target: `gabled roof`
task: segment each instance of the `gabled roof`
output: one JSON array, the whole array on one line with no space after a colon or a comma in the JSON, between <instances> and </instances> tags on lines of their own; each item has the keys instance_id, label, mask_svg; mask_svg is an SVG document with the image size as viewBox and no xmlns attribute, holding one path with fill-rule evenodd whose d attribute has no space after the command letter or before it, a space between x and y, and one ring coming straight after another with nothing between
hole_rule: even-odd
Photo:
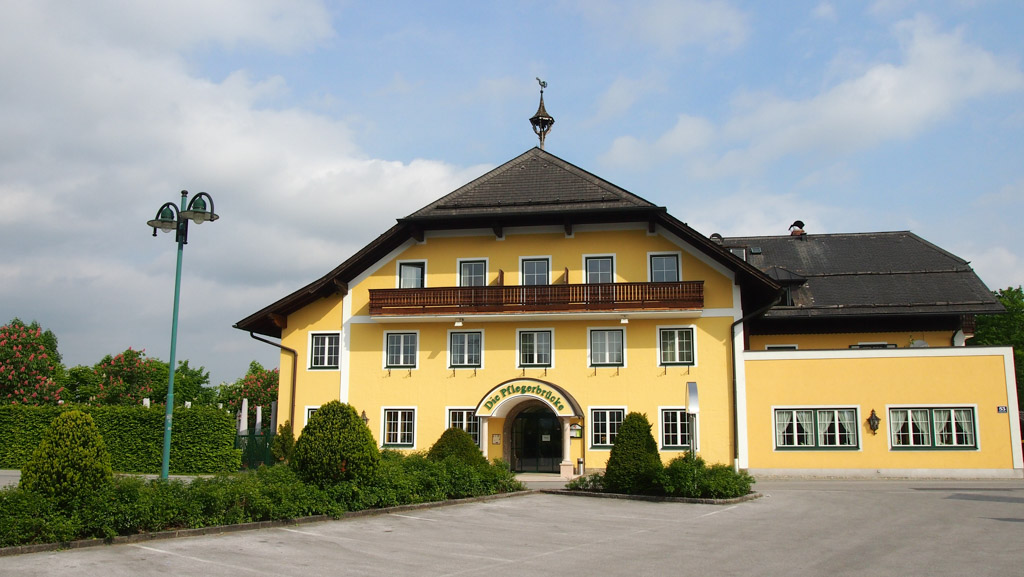
<instances>
[{"instance_id":1,"label":"gabled roof","mask_svg":"<svg viewBox=\"0 0 1024 577\"><path fill-rule=\"evenodd\" d=\"M870 233L787 236L737 237L722 239L725 247L745 247L748 262L783 283L805 281L792 289L794 307L776 307L765 316L775 318L845 315L851 316L1001 313L1003 308L966 261L907 231Z\"/></svg>"},{"instance_id":2,"label":"gabled roof","mask_svg":"<svg viewBox=\"0 0 1024 577\"><path fill-rule=\"evenodd\" d=\"M656 205L538 148L534 148L433 202L403 219L410 221L428 219L493 217L502 215L550 213L559 214L576 211L650 209L658 209Z\"/></svg>"},{"instance_id":3,"label":"gabled roof","mask_svg":"<svg viewBox=\"0 0 1024 577\"><path fill-rule=\"evenodd\" d=\"M347 292L347 284L372 265L411 238L422 239L425 230L493 228L498 234L506 226L565 225L567 232L576 224L639 222L646 224L651 231L660 226L735 273L738 282L744 286L744 306L769 303L778 291L779 285L759 271L669 214L665 208L657 206L539 148L534 148L400 220L397 224L326 275L235 324L235 328L274 337L281 337L281 329L275 322L275 318L285 317L320 298L339 292Z\"/></svg>"}]
</instances>

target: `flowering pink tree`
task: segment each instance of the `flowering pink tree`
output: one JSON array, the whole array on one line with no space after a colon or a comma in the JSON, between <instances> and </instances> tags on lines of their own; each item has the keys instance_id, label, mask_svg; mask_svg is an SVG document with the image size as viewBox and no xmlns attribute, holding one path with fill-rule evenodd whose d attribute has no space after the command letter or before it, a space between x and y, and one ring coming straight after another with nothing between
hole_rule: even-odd
<instances>
[{"instance_id":1,"label":"flowering pink tree","mask_svg":"<svg viewBox=\"0 0 1024 577\"><path fill-rule=\"evenodd\" d=\"M130 348L112 358L109 354L92 368L99 380L99 390L95 399L97 403L107 405L130 405L141 404L144 398L152 397L154 385L168 378L167 368L166 364L156 359L146 358L144 350L137 351Z\"/></svg>"},{"instance_id":2,"label":"flowering pink tree","mask_svg":"<svg viewBox=\"0 0 1024 577\"><path fill-rule=\"evenodd\" d=\"M58 404L62 390L54 380L60 360L56 350L56 338L51 331L43 331L36 322L26 325L16 317L8 324L0 328L0 403L37 405Z\"/></svg>"}]
</instances>

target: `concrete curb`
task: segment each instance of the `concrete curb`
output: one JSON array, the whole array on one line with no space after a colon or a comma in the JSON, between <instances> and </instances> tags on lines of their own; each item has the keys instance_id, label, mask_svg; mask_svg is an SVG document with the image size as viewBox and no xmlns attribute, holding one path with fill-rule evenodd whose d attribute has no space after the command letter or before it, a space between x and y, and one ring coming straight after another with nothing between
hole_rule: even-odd
<instances>
[{"instance_id":1,"label":"concrete curb","mask_svg":"<svg viewBox=\"0 0 1024 577\"><path fill-rule=\"evenodd\" d=\"M553 489L542 489L537 492L555 494L584 497L632 500L654 502L665 502L699 504L726 505L751 501L763 497L761 493L753 492L737 498L725 499L691 498L659 496L634 495L598 492L592 491L580 491Z\"/></svg>"},{"instance_id":2,"label":"concrete curb","mask_svg":"<svg viewBox=\"0 0 1024 577\"><path fill-rule=\"evenodd\" d=\"M128 544L196 536L213 535L279 527L301 525L330 521L351 519L470 503L483 502L537 493L535 489L514 492L434 502L403 505L385 508L347 512L337 518L327 515L320 515L291 519L254 522L240 524L189 529L181 529L114 537L105 539L87 539L54 543L43 543L0 548L0 557L34 553L87 548L107 545Z\"/></svg>"}]
</instances>

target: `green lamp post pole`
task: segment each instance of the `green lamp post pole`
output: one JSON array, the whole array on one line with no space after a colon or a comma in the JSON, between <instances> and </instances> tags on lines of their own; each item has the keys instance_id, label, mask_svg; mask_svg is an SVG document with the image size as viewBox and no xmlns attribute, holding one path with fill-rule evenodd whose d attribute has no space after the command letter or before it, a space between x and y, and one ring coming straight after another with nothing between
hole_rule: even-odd
<instances>
[{"instance_id":1,"label":"green lamp post pole","mask_svg":"<svg viewBox=\"0 0 1024 577\"><path fill-rule=\"evenodd\" d=\"M169 364L169 376L164 427L164 439L161 472L161 480L168 480L174 401L173 392L176 364L176 347L183 248L187 242L189 218L197 224L208 221L216 221L219 217L215 212L212 198L206 192L200 192L187 202L188 192L183 190L181 194L181 211L175 203L167 202L157 212L156 218L147 222L147 225L153 228L153 236L156 236L157 229L167 232L176 231L177 253ZM210 204L207 212L207 199Z\"/></svg>"}]
</instances>

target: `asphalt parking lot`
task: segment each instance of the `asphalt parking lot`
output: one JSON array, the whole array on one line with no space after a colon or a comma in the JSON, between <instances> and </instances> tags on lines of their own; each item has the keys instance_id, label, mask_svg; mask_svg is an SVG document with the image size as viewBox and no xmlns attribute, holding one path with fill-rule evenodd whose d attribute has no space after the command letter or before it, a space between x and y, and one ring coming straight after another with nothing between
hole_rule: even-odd
<instances>
[{"instance_id":1,"label":"asphalt parking lot","mask_svg":"<svg viewBox=\"0 0 1024 577\"><path fill-rule=\"evenodd\" d=\"M763 498L732 505L701 505L590 498L540 493L391 514L227 534L4 557L0 557L0 575L37 576L60 574L125 576L188 575L218 576L261 575L299 576L334 575L454 576L459 575L600 575L604 576L701 575L1021 575L1024 569L1024 481L903 481L769 480L756 485Z\"/></svg>"}]
</instances>

